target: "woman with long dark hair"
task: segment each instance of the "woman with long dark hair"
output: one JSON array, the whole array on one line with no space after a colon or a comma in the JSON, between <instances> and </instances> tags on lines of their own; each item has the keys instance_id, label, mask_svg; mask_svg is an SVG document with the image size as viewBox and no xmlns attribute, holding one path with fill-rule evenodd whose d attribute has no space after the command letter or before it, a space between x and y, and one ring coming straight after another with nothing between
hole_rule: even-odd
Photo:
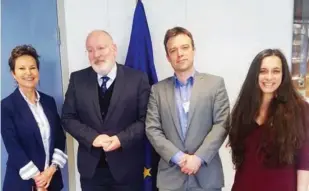
<instances>
[{"instance_id":1,"label":"woman with long dark hair","mask_svg":"<svg viewBox=\"0 0 309 191\"><path fill-rule=\"evenodd\" d=\"M278 49L266 49L259 53L254 59L250 67L246 78L231 114L231 125L229 133L229 144L232 150L232 160L236 170L236 174L232 191L307 191L309 180L309 143L308 139L309 127L309 106L295 90L292 83L286 58Z\"/></svg>"}]
</instances>

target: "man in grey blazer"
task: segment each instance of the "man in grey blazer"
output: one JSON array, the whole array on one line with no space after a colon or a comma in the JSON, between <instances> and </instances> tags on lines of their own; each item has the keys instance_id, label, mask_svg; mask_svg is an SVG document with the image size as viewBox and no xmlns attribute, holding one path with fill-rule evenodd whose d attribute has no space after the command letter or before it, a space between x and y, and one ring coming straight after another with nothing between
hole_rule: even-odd
<instances>
[{"instance_id":1,"label":"man in grey blazer","mask_svg":"<svg viewBox=\"0 0 309 191\"><path fill-rule=\"evenodd\" d=\"M195 50L193 37L189 31L181 27L176 27L166 31L164 42L167 58L175 72L174 76L168 78L156 84L152 87L151 94L149 100L146 121L146 133L149 140L161 157L158 168L157 185L160 191L220 191L224 184L224 179L221 161L218 152L227 135L227 129L229 114L229 101L223 78L205 73L198 73L193 66Z\"/></svg>"}]
</instances>

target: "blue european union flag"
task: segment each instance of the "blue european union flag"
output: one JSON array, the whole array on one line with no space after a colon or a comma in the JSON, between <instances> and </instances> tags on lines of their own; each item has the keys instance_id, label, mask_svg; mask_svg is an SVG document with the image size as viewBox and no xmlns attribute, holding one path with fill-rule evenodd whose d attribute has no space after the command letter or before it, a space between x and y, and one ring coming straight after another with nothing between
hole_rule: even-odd
<instances>
[{"instance_id":1,"label":"blue european union flag","mask_svg":"<svg viewBox=\"0 0 309 191\"><path fill-rule=\"evenodd\" d=\"M125 63L125 65L142 71L148 74L150 85L152 85L158 81L154 64L152 44L144 7L141 1L142 0L138 0L137 3L134 14L133 22L130 40L128 51ZM152 191L156 190L156 175L157 169L158 155L155 153L148 140L145 137L145 147L146 151L144 173L144 191Z\"/></svg>"}]
</instances>

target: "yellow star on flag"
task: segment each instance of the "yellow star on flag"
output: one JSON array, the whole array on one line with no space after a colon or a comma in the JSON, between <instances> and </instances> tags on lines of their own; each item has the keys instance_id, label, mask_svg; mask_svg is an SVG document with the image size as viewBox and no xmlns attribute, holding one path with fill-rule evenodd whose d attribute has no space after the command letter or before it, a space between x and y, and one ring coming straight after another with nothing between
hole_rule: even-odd
<instances>
[{"instance_id":1,"label":"yellow star on flag","mask_svg":"<svg viewBox=\"0 0 309 191\"><path fill-rule=\"evenodd\" d=\"M144 176L144 179L148 176L152 177L151 176L151 172L150 174L151 168L148 168L144 167L144 174L143 172Z\"/></svg>"}]
</instances>

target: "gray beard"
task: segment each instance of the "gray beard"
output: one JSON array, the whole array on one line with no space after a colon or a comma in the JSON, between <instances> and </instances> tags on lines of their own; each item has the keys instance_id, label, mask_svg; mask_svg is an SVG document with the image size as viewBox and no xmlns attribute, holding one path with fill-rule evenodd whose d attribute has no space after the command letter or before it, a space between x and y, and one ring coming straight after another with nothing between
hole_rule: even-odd
<instances>
[{"instance_id":1,"label":"gray beard","mask_svg":"<svg viewBox=\"0 0 309 191\"><path fill-rule=\"evenodd\" d=\"M91 64L92 67L95 72L100 75L104 76L108 74L111 70L113 66L114 65L110 62L106 62L105 64L104 62L104 66L98 66L94 64Z\"/></svg>"}]
</instances>

